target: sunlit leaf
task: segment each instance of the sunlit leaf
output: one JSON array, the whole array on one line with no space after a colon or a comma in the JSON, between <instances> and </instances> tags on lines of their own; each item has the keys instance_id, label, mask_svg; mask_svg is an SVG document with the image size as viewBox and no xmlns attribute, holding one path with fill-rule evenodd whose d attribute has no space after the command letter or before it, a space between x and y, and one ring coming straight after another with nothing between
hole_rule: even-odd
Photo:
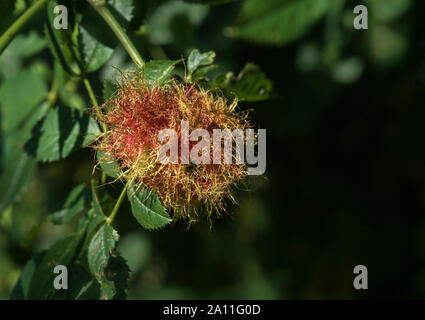
<instances>
[{"instance_id":1,"label":"sunlit leaf","mask_svg":"<svg viewBox=\"0 0 425 320\"><path fill-rule=\"evenodd\" d=\"M7 131L15 128L28 116L30 112L47 94L47 88L46 83L42 76L33 70L26 70L21 72L14 77L8 79L0 85L0 104L2 116L2 124L3 130Z\"/></svg>"},{"instance_id":2,"label":"sunlit leaf","mask_svg":"<svg viewBox=\"0 0 425 320\"><path fill-rule=\"evenodd\" d=\"M47 115L33 128L31 139L25 144L25 149L30 155L43 162L59 160L64 158L73 152L81 148L86 146L95 139L100 132L100 130L95 120L81 111L64 107L58 107L49 111Z\"/></svg>"},{"instance_id":3,"label":"sunlit leaf","mask_svg":"<svg viewBox=\"0 0 425 320\"><path fill-rule=\"evenodd\" d=\"M150 190L144 186L138 188L133 184L127 189L128 197L130 202L133 215L138 222L146 229L151 230L158 229L167 225L172 221L165 209L162 205L160 200L157 195Z\"/></svg>"},{"instance_id":4,"label":"sunlit leaf","mask_svg":"<svg viewBox=\"0 0 425 320\"><path fill-rule=\"evenodd\" d=\"M113 32L108 27L103 19L91 7L87 7L85 11L82 14L82 20L80 26L80 45L86 72L92 72L97 70L101 67L108 61L119 42ZM125 29L132 17L133 5L132 0L107 0L107 6L108 8L123 28ZM103 28L99 28L99 26L104 26Z\"/></svg>"},{"instance_id":5,"label":"sunlit leaf","mask_svg":"<svg viewBox=\"0 0 425 320\"><path fill-rule=\"evenodd\" d=\"M143 69L147 82L149 86L160 86L164 84L170 76L176 64L180 62L180 60L152 60L144 65Z\"/></svg>"},{"instance_id":6,"label":"sunlit leaf","mask_svg":"<svg viewBox=\"0 0 425 320\"><path fill-rule=\"evenodd\" d=\"M191 74L199 67L203 65L208 65L213 63L216 55L214 51L204 52L206 53L200 53L199 49L195 49L193 50L192 50L188 58L187 63L187 69L189 74Z\"/></svg>"},{"instance_id":7,"label":"sunlit leaf","mask_svg":"<svg viewBox=\"0 0 425 320\"><path fill-rule=\"evenodd\" d=\"M125 298L125 290L127 286L127 281L129 273L128 267L124 260L119 256L118 257L114 249L119 237L118 233L109 225L105 223L97 232L92 239L88 249L88 261L90 270L100 284L100 299Z\"/></svg>"},{"instance_id":8,"label":"sunlit leaf","mask_svg":"<svg viewBox=\"0 0 425 320\"><path fill-rule=\"evenodd\" d=\"M79 65L82 62L77 49L78 47L77 39L74 37L72 23L70 19L68 18L68 28L64 29L57 29L54 24L54 21L57 16L54 12L54 8L58 5L58 2L54 0L49 0L47 7L47 14L48 20L45 26L45 34L48 45L56 61L60 62L64 70L70 74L77 75L81 72ZM68 16L71 17L70 12Z\"/></svg>"},{"instance_id":9,"label":"sunlit leaf","mask_svg":"<svg viewBox=\"0 0 425 320\"><path fill-rule=\"evenodd\" d=\"M98 279L102 278L104 275L104 270L107 266L112 253L118 240L119 236L117 232L109 225L105 223L97 232L93 237L89 246L88 251L88 261L90 270L94 276Z\"/></svg>"},{"instance_id":10,"label":"sunlit leaf","mask_svg":"<svg viewBox=\"0 0 425 320\"><path fill-rule=\"evenodd\" d=\"M211 65L214 61L215 57L215 52L213 51L202 53L197 49L193 49L190 54L187 61L187 66L188 78L195 80L201 77L206 73L211 70L216 67ZM199 68L202 66L207 66L209 67ZM193 75L197 71L196 77Z\"/></svg>"},{"instance_id":11,"label":"sunlit leaf","mask_svg":"<svg viewBox=\"0 0 425 320\"><path fill-rule=\"evenodd\" d=\"M31 114L31 117L25 120L24 125L17 130L10 130L4 133L4 137L0 140L1 144L0 161L0 216L8 206L19 200L21 196L26 189L30 181L36 166L36 160L23 151L23 147L25 143L31 135L31 129L34 125L46 112L48 107L48 103L44 103L36 108L35 112Z\"/></svg>"}]
</instances>

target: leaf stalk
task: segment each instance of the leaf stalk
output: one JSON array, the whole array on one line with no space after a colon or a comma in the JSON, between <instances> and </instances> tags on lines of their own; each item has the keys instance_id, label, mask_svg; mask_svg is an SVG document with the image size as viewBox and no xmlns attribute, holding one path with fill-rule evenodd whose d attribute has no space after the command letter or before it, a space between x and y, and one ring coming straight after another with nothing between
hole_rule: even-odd
<instances>
[{"instance_id":1,"label":"leaf stalk","mask_svg":"<svg viewBox=\"0 0 425 320\"><path fill-rule=\"evenodd\" d=\"M113 209L111 213L108 217L106 221L108 225L111 225L114 220L117 213L123 201L126 194L128 188L131 182L129 179L124 187Z\"/></svg>"}]
</instances>

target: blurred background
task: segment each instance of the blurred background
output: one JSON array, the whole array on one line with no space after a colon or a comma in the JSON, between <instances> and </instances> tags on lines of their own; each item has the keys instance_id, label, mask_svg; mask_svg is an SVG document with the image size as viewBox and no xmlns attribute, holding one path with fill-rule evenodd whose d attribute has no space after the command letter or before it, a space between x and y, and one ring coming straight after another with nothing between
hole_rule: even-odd
<instances>
[{"instance_id":1,"label":"blurred background","mask_svg":"<svg viewBox=\"0 0 425 320\"><path fill-rule=\"evenodd\" d=\"M422 145L425 137L425 81L424 2L411 0L371 0L367 1L321 0L271 0L219 1L213 6L181 1L134 1L133 17L129 26L131 37L145 59L181 58L197 47L201 52L215 50L219 67L210 74L231 71L237 74L248 61L257 64L273 83L273 94L269 100L241 104L240 109L252 109L254 127L267 129L267 168L265 176L254 179L251 192L239 191L237 205L229 205L229 214L224 214L211 225L205 220L190 227L179 222L160 231L148 232L135 223L127 203L122 207L115 225L120 234L119 249L132 270L129 299L326 299L425 298L425 150ZM88 184L92 176L94 154L92 150L84 149L61 161L37 165L34 175L18 203L3 210L0 220L0 298L7 299L24 265L32 253L48 247L55 241L73 232L76 223L64 226L42 225L29 246L29 236L41 217L60 208L71 189L80 183ZM43 14L38 14L0 57L0 104L9 99L26 99L26 92L47 92L53 68L53 58L45 42ZM102 79L118 77L118 72L112 65L126 71L133 64L124 50L118 46L108 63L90 78L97 96L102 100ZM0 33L4 30L32 1L0 1ZM69 103L82 108L90 104L82 83L69 81ZM365 264L369 273L369 289L357 291L353 287L353 267ZM359 4L368 6L368 30L355 30L353 8ZM1 193L8 191L7 163L2 162ZM112 184L110 192L119 194L121 186ZM20 90L10 93L15 83L20 83Z\"/></svg>"}]
</instances>

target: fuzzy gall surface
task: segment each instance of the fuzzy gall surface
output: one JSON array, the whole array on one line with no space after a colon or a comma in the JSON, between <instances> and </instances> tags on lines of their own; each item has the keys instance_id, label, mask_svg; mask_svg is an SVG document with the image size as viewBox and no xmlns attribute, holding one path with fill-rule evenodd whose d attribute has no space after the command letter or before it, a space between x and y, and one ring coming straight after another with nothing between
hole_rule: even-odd
<instances>
[{"instance_id":1,"label":"fuzzy gall surface","mask_svg":"<svg viewBox=\"0 0 425 320\"><path fill-rule=\"evenodd\" d=\"M173 215L173 219L185 218L191 222L196 221L201 213L205 213L209 218L214 211L218 215L225 210L224 202L226 198L234 202L233 190L247 175L245 164L208 164L182 164L180 152L178 164L162 164L157 159L159 149L164 142L159 141L158 136L161 129L172 129L177 131L180 151L181 141L181 120L188 121L191 131L198 128L206 129L212 137L214 129L246 129L250 127L245 114L235 112L236 101L231 103L223 97L214 95L206 90L193 85L173 81L161 87L150 89L142 75L138 74L132 76L123 76L115 95L102 106L104 113L103 118L98 120L106 124L109 129L94 147L101 151L109 158L115 159L122 171L120 179L136 181L139 185L144 184L158 195L164 207ZM197 142L192 140L189 145L189 152ZM210 149L212 155L212 143L212 139Z\"/></svg>"}]
</instances>

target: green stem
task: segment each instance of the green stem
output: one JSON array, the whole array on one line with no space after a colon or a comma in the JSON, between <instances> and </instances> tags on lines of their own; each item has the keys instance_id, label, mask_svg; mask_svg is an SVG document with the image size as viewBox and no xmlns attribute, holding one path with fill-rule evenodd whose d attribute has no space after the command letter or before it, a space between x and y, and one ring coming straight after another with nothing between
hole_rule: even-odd
<instances>
[{"instance_id":1,"label":"green stem","mask_svg":"<svg viewBox=\"0 0 425 320\"><path fill-rule=\"evenodd\" d=\"M40 0L36 2L29 8L6 30L0 38L0 54L1 54L19 31L44 5L49 1L47 0Z\"/></svg>"},{"instance_id":2,"label":"green stem","mask_svg":"<svg viewBox=\"0 0 425 320\"><path fill-rule=\"evenodd\" d=\"M55 107L54 106L58 97L58 93L59 89L56 78L54 77L52 82L52 86L48 94L47 93L47 98L46 98L49 104L49 108Z\"/></svg>"},{"instance_id":3,"label":"green stem","mask_svg":"<svg viewBox=\"0 0 425 320\"><path fill-rule=\"evenodd\" d=\"M131 182L129 179L124 187L113 209L107 220L106 220L109 225L113 222L118 211L123 201L126 194L128 188Z\"/></svg>"},{"instance_id":4,"label":"green stem","mask_svg":"<svg viewBox=\"0 0 425 320\"><path fill-rule=\"evenodd\" d=\"M95 110L97 116L100 121L101 120L103 116L103 115L96 98L94 94L93 90L89 81L86 77L83 81L85 85L85 86ZM101 181L102 185L103 184L105 183L107 178L106 175L105 171L102 170ZM107 132L107 127L105 123L103 122L99 121L103 132Z\"/></svg>"},{"instance_id":5,"label":"green stem","mask_svg":"<svg viewBox=\"0 0 425 320\"><path fill-rule=\"evenodd\" d=\"M117 21L105 5L105 1L87 0L93 7L102 17L112 30L120 41L125 49L128 53L132 59L139 67L143 67L144 62L140 54L137 50L132 42L127 35L125 31Z\"/></svg>"},{"instance_id":6,"label":"green stem","mask_svg":"<svg viewBox=\"0 0 425 320\"><path fill-rule=\"evenodd\" d=\"M100 108L96 98L94 94L94 92L88 79L86 78L85 77L83 81L91 101L93 105L97 116L100 121L103 117L103 115ZM100 122L103 132L106 132L107 130L106 124L102 122Z\"/></svg>"}]
</instances>

